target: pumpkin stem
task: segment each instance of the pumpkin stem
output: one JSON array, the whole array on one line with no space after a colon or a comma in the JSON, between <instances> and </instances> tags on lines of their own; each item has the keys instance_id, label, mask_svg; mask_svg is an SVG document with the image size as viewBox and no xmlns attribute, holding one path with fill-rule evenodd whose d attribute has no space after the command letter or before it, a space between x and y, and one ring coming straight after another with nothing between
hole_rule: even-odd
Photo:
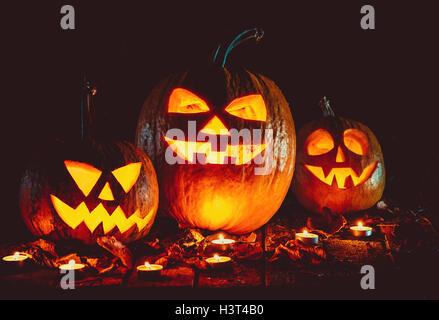
<instances>
[{"instance_id":1,"label":"pumpkin stem","mask_svg":"<svg viewBox=\"0 0 439 320\"><path fill-rule=\"evenodd\" d=\"M322 111L324 117L331 117L329 116L335 117L335 114L331 106L330 105L329 99L325 98L327 97L325 96L320 100L319 104Z\"/></svg>"},{"instance_id":2,"label":"pumpkin stem","mask_svg":"<svg viewBox=\"0 0 439 320\"><path fill-rule=\"evenodd\" d=\"M91 134L93 122L92 111L93 113L92 102L92 98L97 92L96 86L84 77L84 80L82 88L81 111L81 140L83 141L91 138Z\"/></svg>"},{"instance_id":3,"label":"pumpkin stem","mask_svg":"<svg viewBox=\"0 0 439 320\"><path fill-rule=\"evenodd\" d=\"M244 42L254 38L257 42L261 40L264 34L263 30L259 28L252 28L254 29L249 29L244 31L237 36L228 46L225 52L221 66L224 68L225 65L229 54L234 48L238 46ZM215 53L213 61L215 62L215 61L220 50L221 45L219 45Z\"/></svg>"}]
</instances>

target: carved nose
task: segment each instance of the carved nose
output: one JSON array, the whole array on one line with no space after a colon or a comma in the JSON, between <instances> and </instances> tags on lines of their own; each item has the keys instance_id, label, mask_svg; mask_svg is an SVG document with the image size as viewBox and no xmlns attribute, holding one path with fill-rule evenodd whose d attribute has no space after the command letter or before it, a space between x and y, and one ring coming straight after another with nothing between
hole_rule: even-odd
<instances>
[{"instance_id":1,"label":"carved nose","mask_svg":"<svg viewBox=\"0 0 439 320\"><path fill-rule=\"evenodd\" d=\"M337 163L345 162L346 161L345 156L340 146L339 146L337 151L336 160Z\"/></svg>"},{"instance_id":2,"label":"carved nose","mask_svg":"<svg viewBox=\"0 0 439 320\"><path fill-rule=\"evenodd\" d=\"M98 198L102 200L113 201L115 200L109 184L107 181L106 183L101 191L101 192L98 197Z\"/></svg>"},{"instance_id":3,"label":"carved nose","mask_svg":"<svg viewBox=\"0 0 439 320\"><path fill-rule=\"evenodd\" d=\"M205 134L216 135L228 135L230 136L229 130L227 128L219 118L220 117L214 116L205 126L200 132Z\"/></svg>"}]
</instances>

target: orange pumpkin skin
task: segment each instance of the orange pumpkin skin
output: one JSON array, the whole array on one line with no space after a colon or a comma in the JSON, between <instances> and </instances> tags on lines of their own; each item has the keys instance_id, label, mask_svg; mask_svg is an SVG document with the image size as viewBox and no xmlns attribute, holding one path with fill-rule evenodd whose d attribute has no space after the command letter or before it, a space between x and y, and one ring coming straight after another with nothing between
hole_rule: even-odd
<instances>
[{"instance_id":1,"label":"orange pumpkin skin","mask_svg":"<svg viewBox=\"0 0 439 320\"><path fill-rule=\"evenodd\" d=\"M139 117L136 136L136 144L152 159L157 172L160 190L160 206L176 218L182 227L195 227L211 230L223 230L231 233L240 234L250 232L264 225L277 211L284 199L292 179L295 159L295 132L293 119L288 104L280 90L273 82L264 76L243 70L233 72L219 66L211 69L186 72L171 76L161 81L152 91L144 104ZM168 164L165 158L165 153L168 146L164 138L170 128L180 128L186 132L189 120L197 120L197 132L215 116L218 116L228 129L234 128L239 131L244 128L252 129L261 129L263 137L266 129L273 129L273 166L271 172L265 175L255 175L255 169L259 166L253 162L238 165L229 163L225 164ZM235 99L252 94L260 94L264 99L266 107L266 121L252 121L233 116L224 111L226 106ZM184 88L203 98L211 111L198 114L169 114L167 110L170 94L176 88Z\"/></svg>"},{"instance_id":2,"label":"orange pumpkin skin","mask_svg":"<svg viewBox=\"0 0 439 320\"><path fill-rule=\"evenodd\" d=\"M39 154L39 158L32 161L22 176L20 188L19 201L22 217L27 227L34 235L52 240L78 240L86 244L94 244L100 236L115 236L119 241L127 243L144 237L149 231L154 221L158 205L158 185L155 172L151 162L145 154L129 142L117 142L103 143L93 142L88 143L82 142L75 143L57 143L48 147ZM75 175L69 173L65 161L90 166L101 172L98 180L92 185L89 194L85 195L80 188ZM132 163L138 164L140 171L133 176L135 182L126 193L124 188L111 172ZM118 226L119 220L107 217L115 214L118 207L123 210L117 214L124 214L123 220L136 217L136 221L142 220L141 227L129 221ZM79 221L74 219L73 215L81 213L72 211L70 215L60 209L70 207L74 209L80 205L87 206L88 210ZM96 221L88 220L94 209L101 206L107 211L99 211L105 218L96 217ZM111 194L104 195L103 190L110 188ZM73 227L69 225L72 221L79 224ZM56 206L61 200L64 204Z\"/></svg>"},{"instance_id":3,"label":"orange pumpkin skin","mask_svg":"<svg viewBox=\"0 0 439 320\"><path fill-rule=\"evenodd\" d=\"M323 213L323 208L327 207L335 213L342 214L367 209L374 205L382 196L385 185L385 172L383 156L379 142L371 130L359 122L335 116L333 113L324 116L320 119L307 124L299 130L297 138L297 160L293 188L298 201L308 210L318 213ZM312 141L315 130L324 130L329 133L333 140L333 144L329 151L318 154L309 155L314 151L308 145L320 143L320 148L326 144L321 141ZM348 147L355 150L348 142L354 138L348 136L353 133L362 137L366 146L363 152L354 153ZM322 168L324 176L320 177L318 168ZM314 174L309 167L317 168Z\"/></svg>"}]
</instances>

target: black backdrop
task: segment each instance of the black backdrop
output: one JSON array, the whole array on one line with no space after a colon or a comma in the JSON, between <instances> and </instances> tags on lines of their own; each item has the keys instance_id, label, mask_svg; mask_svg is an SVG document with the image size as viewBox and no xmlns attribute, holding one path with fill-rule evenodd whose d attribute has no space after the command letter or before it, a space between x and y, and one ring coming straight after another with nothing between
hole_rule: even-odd
<instances>
[{"instance_id":1,"label":"black backdrop","mask_svg":"<svg viewBox=\"0 0 439 320\"><path fill-rule=\"evenodd\" d=\"M52 139L80 135L80 88L84 73L98 84L99 92L96 98L97 117L107 135L123 139L133 140L138 112L149 91L160 78L196 64L207 64L218 43L231 40L244 29L257 26L264 29L266 37L257 45L250 43L234 50L229 59L229 64L246 66L275 80L289 101L297 128L319 115L317 103L323 95L329 96L337 114L363 122L375 132L383 148L388 178L385 196L401 206L409 208L425 207L435 221L437 205L438 153L436 116L438 107L437 50L438 19L432 5L426 1L407 2L397 1L290 1L243 2L187 1L163 2L104 1L82 2L18 1L12 5L1 4L2 24L2 129L2 214L4 218L0 224L0 239L12 240L27 234L18 212L18 194L19 178L29 156ZM374 5L376 12L376 30L363 31L360 27L360 7L365 4ZM63 4L72 4L76 12L76 30L61 30L59 23L61 18L60 9Z\"/></svg>"}]
</instances>

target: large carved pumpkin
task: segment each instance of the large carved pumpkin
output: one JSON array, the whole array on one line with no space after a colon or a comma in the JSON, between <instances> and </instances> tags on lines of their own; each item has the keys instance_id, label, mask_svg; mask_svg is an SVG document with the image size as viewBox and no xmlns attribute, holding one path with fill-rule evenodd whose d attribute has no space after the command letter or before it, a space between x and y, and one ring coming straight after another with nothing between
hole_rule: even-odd
<instances>
[{"instance_id":1,"label":"large carved pumpkin","mask_svg":"<svg viewBox=\"0 0 439 320\"><path fill-rule=\"evenodd\" d=\"M312 211L322 213L325 206L335 213L346 213L366 209L374 205L382 196L385 184L385 174L383 156L380 145L375 136L369 128L359 122L335 116L328 102L325 97L320 103L323 110L323 117L307 124L299 130L296 169L294 177L294 189L298 200L303 206Z\"/></svg>"},{"instance_id":2,"label":"large carved pumpkin","mask_svg":"<svg viewBox=\"0 0 439 320\"><path fill-rule=\"evenodd\" d=\"M98 142L93 139L84 139L84 141L65 143L58 142L41 151L25 171L21 181L20 192L20 206L23 220L33 234L54 240L61 239L76 239L88 244L94 243L99 236L112 235L122 242L128 242L141 238L149 232L155 217L158 206L158 185L155 171L150 160L142 151L129 142Z\"/></svg>"},{"instance_id":3,"label":"large carved pumpkin","mask_svg":"<svg viewBox=\"0 0 439 320\"><path fill-rule=\"evenodd\" d=\"M153 161L157 172L160 189L160 206L174 216L183 227L196 227L212 230L219 229L233 233L246 233L258 228L267 222L279 208L287 192L293 175L295 156L295 132L293 120L288 104L281 91L273 81L259 74L240 69L229 69L224 67L226 55L222 64L175 74L163 80L153 89L143 106L138 121L136 143ZM238 38L259 36L258 32L252 30L242 33Z\"/></svg>"}]
</instances>

